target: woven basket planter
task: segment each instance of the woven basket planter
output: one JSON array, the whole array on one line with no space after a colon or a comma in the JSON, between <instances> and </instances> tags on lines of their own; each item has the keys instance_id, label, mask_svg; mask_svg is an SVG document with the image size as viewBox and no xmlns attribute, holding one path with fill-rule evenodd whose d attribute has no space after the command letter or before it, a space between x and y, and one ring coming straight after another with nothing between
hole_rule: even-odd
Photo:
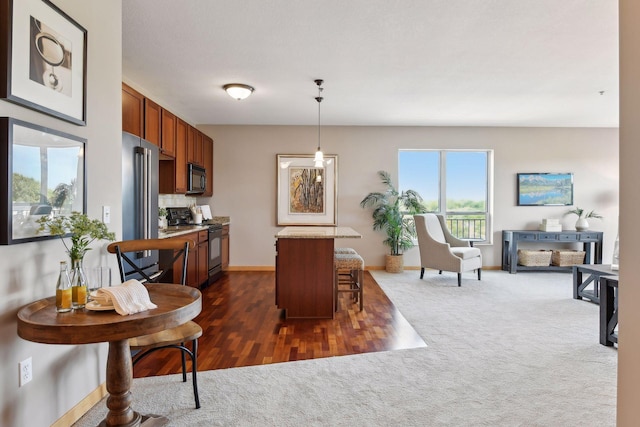
<instances>
[{"instance_id":1,"label":"woven basket planter","mask_svg":"<svg viewBox=\"0 0 640 427\"><path fill-rule=\"evenodd\" d=\"M553 250L551 261L553 266L570 266L583 264L584 262L586 251L568 250Z\"/></svg>"},{"instance_id":2,"label":"woven basket planter","mask_svg":"<svg viewBox=\"0 0 640 427\"><path fill-rule=\"evenodd\" d=\"M524 266L549 266L551 261L552 254L552 250L522 250L518 249L518 264Z\"/></svg>"},{"instance_id":3,"label":"woven basket planter","mask_svg":"<svg viewBox=\"0 0 640 427\"><path fill-rule=\"evenodd\" d=\"M386 271L390 273L399 273L403 272L403 268L404 264L403 259L403 255L390 255L386 254Z\"/></svg>"}]
</instances>

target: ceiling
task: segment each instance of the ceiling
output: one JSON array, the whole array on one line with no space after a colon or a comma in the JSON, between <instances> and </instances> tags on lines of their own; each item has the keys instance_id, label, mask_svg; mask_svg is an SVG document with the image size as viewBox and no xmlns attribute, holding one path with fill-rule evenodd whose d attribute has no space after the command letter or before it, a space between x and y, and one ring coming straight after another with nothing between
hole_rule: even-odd
<instances>
[{"instance_id":1,"label":"ceiling","mask_svg":"<svg viewBox=\"0 0 640 427\"><path fill-rule=\"evenodd\" d=\"M206 0L124 0L123 5L123 78L159 101L168 101L174 112L195 124L309 125L318 123L317 88L313 79L325 79L321 116L323 125L439 126L535 126L618 127L618 2L614 0ZM242 102L230 98L221 87L227 83L244 83L255 87L255 92Z\"/></svg>"}]
</instances>

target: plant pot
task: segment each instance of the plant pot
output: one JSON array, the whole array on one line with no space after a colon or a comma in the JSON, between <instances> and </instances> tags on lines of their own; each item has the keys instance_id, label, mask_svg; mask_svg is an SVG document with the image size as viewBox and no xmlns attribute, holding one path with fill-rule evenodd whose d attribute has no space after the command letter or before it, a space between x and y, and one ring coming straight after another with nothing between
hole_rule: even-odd
<instances>
[{"instance_id":1,"label":"plant pot","mask_svg":"<svg viewBox=\"0 0 640 427\"><path fill-rule=\"evenodd\" d=\"M403 255L390 255L386 254L386 271L390 273L402 273L404 264L403 259Z\"/></svg>"},{"instance_id":2,"label":"plant pot","mask_svg":"<svg viewBox=\"0 0 640 427\"><path fill-rule=\"evenodd\" d=\"M576 223L575 226L576 230L579 231L587 231L589 228L589 224L586 218L579 218Z\"/></svg>"}]
</instances>

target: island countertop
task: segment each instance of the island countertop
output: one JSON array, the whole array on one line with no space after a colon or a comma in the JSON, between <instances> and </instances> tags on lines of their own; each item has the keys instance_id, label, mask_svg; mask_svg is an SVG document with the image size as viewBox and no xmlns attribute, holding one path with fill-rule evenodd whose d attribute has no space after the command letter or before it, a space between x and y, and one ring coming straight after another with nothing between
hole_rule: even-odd
<instances>
[{"instance_id":1,"label":"island countertop","mask_svg":"<svg viewBox=\"0 0 640 427\"><path fill-rule=\"evenodd\" d=\"M290 226L286 227L275 235L276 238L305 239L324 239L347 238L362 238L361 234L349 227L317 226Z\"/></svg>"}]
</instances>

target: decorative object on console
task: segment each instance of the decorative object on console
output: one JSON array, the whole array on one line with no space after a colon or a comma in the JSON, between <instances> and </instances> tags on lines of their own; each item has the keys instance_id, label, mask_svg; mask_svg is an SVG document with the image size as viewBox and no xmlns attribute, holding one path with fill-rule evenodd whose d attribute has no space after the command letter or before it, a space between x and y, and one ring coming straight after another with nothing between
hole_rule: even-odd
<instances>
[{"instance_id":1,"label":"decorative object on console","mask_svg":"<svg viewBox=\"0 0 640 427\"><path fill-rule=\"evenodd\" d=\"M2 28L3 33L0 38L4 44L0 49L5 54L0 56L0 65L8 78L0 87L0 97L24 106L79 125L86 125L86 75L87 31L70 17L48 0L0 0L1 15L8 17L6 26Z\"/></svg>"},{"instance_id":2,"label":"decorative object on console","mask_svg":"<svg viewBox=\"0 0 640 427\"><path fill-rule=\"evenodd\" d=\"M518 206L554 206L565 205L569 206L573 204L573 173L517 173L517 202Z\"/></svg>"},{"instance_id":3,"label":"decorative object on console","mask_svg":"<svg viewBox=\"0 0 640 427\"><path fill-rule=\"evenodd\" d=\"M314 155L293 155L277 154L277 161L277 222L277 226L298 225L323 225L328 226L337 224L337 183L338 159L337 155L324 155L324 167L319 168L314 166ZM322 177L319 181L318 176Z\"/></svg>"},{"instance_id":4,"label":"decorative object on console","mask_svg":"<svg viewBox=\"0 0 640 427\"><path fill-rule=\"evenodd\" d=\"M373 192L368 194L360 203L361 208L372 207L373 229L386 231L387 238L382 242L390 248L390 253L387 257L386 268L388 272L400 272L404 269L401 260L404 251L412 247L416 234L415 225L413 219L413 214L425 213L426 209L422 202L422 197L414 190L407 190L399 193L392 183L389 173L385 171L379 171L378 175L386 188L385 192Z\"/></svg>"},{"instance_id":5,"label":"decorative object on console","mask_svg":"<svg viewBox=\"0 0 640 427\"><path fill-rule=\"evenodd\" d=\"M542 231L552 232L555 231L562 231L562 226L559 219L552 218L546 218L548 219L543 219L541 225L540 223L539 230Z\"/></svg>"},{"instance_id":6,"label":"decorative object on console","mask_svg":"<svg viewBox=\"0 0 640 427\"><path fill-rule=\"evenodd\" d=\"M236 83L226 84L222 88L233 98L239 100L245 99L251 95L255 89L249 85Z\"/></svg>"},{"instance_id":7,"label":"decorative object on console","mask_svg":"<svg viewBox=\"0 0 640 427\"><path fill-rule=\"evenodd\" d=\"M568 211L564 215L574 214L578 216L578 220L576 222L575 227L577 231L587 231L589 228L589 222L586 220L589 218L602 219L600 218L604 218L593 210L587 213L582 208L576 207L576 208Z\"/></svg>"}]
</instances>

